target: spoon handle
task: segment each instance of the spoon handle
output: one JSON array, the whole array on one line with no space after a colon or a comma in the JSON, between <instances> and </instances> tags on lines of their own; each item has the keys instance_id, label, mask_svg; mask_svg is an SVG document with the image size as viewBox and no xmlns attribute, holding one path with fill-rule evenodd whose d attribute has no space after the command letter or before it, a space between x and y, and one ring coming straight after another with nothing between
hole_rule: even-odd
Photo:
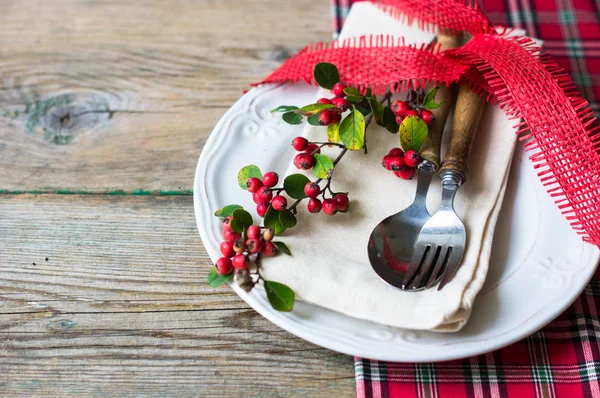
<instances>
[{"instance_id":1,"label":"spoon handle","mask_svg":"<svg viewBox=\"0 0 600 398\"><path fill-rule=\"evenodd\" d=\"M440 166L440 149L442 136L454 96L454 88L442 85L438 90L435 97L436 103L445 103L445 105L439 108L431 110L434 116L435 121L429 131L428 136L424 143L421 153L422 158L429 161L434 165L436 171ZM440 45L440 50L443 51L447 49L455 48L460 45L461 37L452 35L443 34L439 34L437 40ZM431 90L431 86L426 89Z\"/></svg>"},{"instance_id":2,"label":"spoon handle","mask_svg":"<svg viewBox=\"0 0 600 398\"><path fill-rule=\"evenodd\" d=\"M458 96L454 113L452 129L448 151L440 169L440 177L451 176L458 178L456 183L460 184L465 183L468 169L468 158L471 148L472 141L478 126L483 110L485 103L485 99L476 93L466 85L461 85Z\"/></svg>"}]
</instances>

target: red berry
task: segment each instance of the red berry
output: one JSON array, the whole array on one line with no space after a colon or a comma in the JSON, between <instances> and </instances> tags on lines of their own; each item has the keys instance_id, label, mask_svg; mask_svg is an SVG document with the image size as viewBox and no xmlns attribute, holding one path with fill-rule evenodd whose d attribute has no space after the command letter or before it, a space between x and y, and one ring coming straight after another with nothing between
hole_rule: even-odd
<instances>
[{"instance_id":1,"label":"red berry","mask_svg":"<svg viewBox=\"0 0 600 398\"><path fill-rule=\"evenodd\" d=\"M416 110L410 110L405 113L405 117L413 116L417 116L418 118L419 114Z\"/></svg>"},{"instance_id":2,"label":"red berry","mask_svg":"<svg viewBox=\"0 0 600 398\"><path fill-rule=\"evenodd\" d=\"M233 257L232 263L234 268L239 269L248 269L249 265L249 260L247 256L243 254L239 253Z\"/></svg>"},{"instance_id":3,"label":"red berry","mask_svg":"<svg viewBox=\"0 0 600 398\"><path fill-rule=\"evenodd\" d=\"M263 186L257 192L253 194L253 199L256 201L254 202L259 201L256 203L269 203L271 200L273 196L271 189L267 187Z\"/></svg>"},{"instance_id":4,"label":"red berry","mask_svg":"<svg viewBox=\"0 0 600 398\"><path fill-rule=\"evenodd\" d=\"M274 210L279 211L284 211L287 206L287 200L284 196L280 195L276 195L272 200L271 204Z\"/></svg>"},{"instance_id":5,"label":"red berry","mask_svg":"<svg viewBox=\"0 0 600 398\"><path fill-rule=\"evenodd\" d=\"M398 156L403 157L404 155L404 153L401 148L392 148L388 153L388 155L393 156Z\"/></svg>"},{"instance_id":6,"label":"red berry","mask_svg":"<svg viewBox=\"0 0 600 398\"><path fill-rule=\"evenodd\" d=\"M254 254L259 253L262 249L262 243L260 239L247 239L246 242L246 246L249 253Z\"/></svg>"},{"instance_id":7,"label":"red berry","mask_svg":"<svg viewBox=\"0 0 600 398\"><path fill-rule=\"evenodd\" d=\"M407 166L412 167L416 167L420 162L421 158L418 152L414 150L410 150L406 152L404 156L404 160Z\"/></svg>"},{"instance_id":8,"label":"red berry","mask_svg":"<svg viewBox=\"0 0 600 398\"><path fill-rule=\"evenodd\" d=\"M264 217L265 216L268 209L268 204L263 203L259 203L257 206L256 211L257 209L257 213L260 217Z\"/></svg>"},{"instance_id":9,"label":"red berry","mask_svg":"<svg viewBox=\"0 0 600 398\"><path fill-rule=\"evenodd\" d=\"M326 199L323 201L322 208L324 213L330 216L334 215L337 211L337 202L333 199Z\"/></svg>"},{"instance_id":10,"label":"red berry","mask_svg":"<svg viewBox=\"0 0 600 398\"><path fill-rule=\"evenodd\" d=\"M262 250L263 255L267 257L269 257L273 256L277 253L277 249L275 245L271 242L268 241L264 243Z\"/></svg>"},{"instance_id":11,"label":"red berry","mask_svg":"<svg viewBox=\"0 0 600 398\"><path fill-rule=\"evenodd\" d=\"M332 91L335 96L341 98L345 97L344 88L345 90L346 86L344 83L337 83L333 86L333 90Z\"/></svg>"},{"instance_id":12,"label":"red berry","mask_svg":"<svg viewBox=\"0 0 600 398\"><path fill-rule=\"evenodd\" d=\"M330 99L326 98L320 98L317 102L317 103L322 104L330 104L332 103Z\"/></svg>"},{"instance_id":13,"label":"red berry","mask_svg":"<svg viewBox=\"0 0 600 398\"><path fill-rule=\"evenodd\" d=\"M230 224L229 226L230 221L232 218L232 216L228 216L223 220L222 224L223 230L227 230L230 231L231 229Z\"/></svg>"},{"instance_id":14,"label":"red berry","mask_svg":"<svg viewBox=\"0 0 600 398\"><path fill-rule=\"evenodd\" d=\"M267 172L262 178L262 184L265 186L270 188L276 186L279 180L279 177L277 173L273 172Z\"/></svg>"},{"instance_id":15,"label":"red berry","mask_svg":"<svg viewBox=\"0 0 600 398\"><path fill-rule=\"evenodd\" d=\"M224 231L223 232L223 238L227 241L236 241L241 237L241 233L235 232L231 230L226 230Z\"/></svg>"},{"instance_id":16,"label":"red berry","mask_svg":"<svg viewBox=\"0 0 600 398\"><path fill-rule=\"evenodd\" d=\"M339 123L341 119L341 112L335 110L331 110L333 116L332 123Z\"/></svg>"},{"instance_id":17,"label":"red berry","mask_svg":"<svg viewBox=\"0 0 600 398\"><path fill-rule=\"evenodd\" d=\"M304 189L304 193L310 198L316 198L319 194L321 190L319 185L314 182L310 182L305 185Z\"/></svg>"},{"instance_id":18,"label":"red berry","mask_svg":"<svg viewBox=\"0 0 600 398\"><path fill-rule=\"evenodd\" d=\"M308 201L307 208L310 213L316 213L320 212L322 208L322 204L320 200L315 198L312 198Z\"/></svg>"},{"instance_id":19,"label":"red berry","mask_svg":"<svg viewBox=\"0 0 600 398\"><path fill-rule=\"evenodd\" d=\"M434 122L435 118L432 112L428 111L430 110L423 110L421 111L420 116L423 121L429 126Z\"/></svg>"},{"instance_id":20,"label":"red berry","mask_svg":"<svg viewBox=\"0 0 600 398\"><path fill-rule=\"evenodd\" d=\"M319 153L321 152L319 145L312 143L310 143L307 148L305 152L310 154Z\"/></svg>"},{"instance_id":21,"label":"red berry","mask_svg":"<svg viewBox=\"0 0 600 398\"><path fill-rule=\"evenodd\" d=\"M306 170L311 169L314 165L315 160L313 155L309 153L300 153L295 156L294 160L294 164L298 169L302 169Z\"/></svg>"},{"instance_id":22,"label":"red berry","mask_svg":"<svg viewBox=\"0 0 600 398\"><path fill-rule=\"evenodd\" d=\"M398 177L407 180L409 180L413 178L415 171L416 170L412 167L405 167L403 170L395 172L393 173Z\"/></svg>"},{"instance_id":23,"label":"red berry","mask_svg":"<svg viewBox=\"0 0 600 398\"><path fill-rule=\"evenodd\" d=\"M248 227L246 232L248 237L248 238L255 239L260 238L261 234L261 230L259 226L255 225L252 225Z\"/></svg>"},{"instance_id":24,"label":"red berry","mask_svg":"<svg viewBox=\"0 0 600 398\"><path fill-rule=\"evenodd\" d=\"M344 194L339 193L335 195L334 200L336 201L336 205L337 205L336 209L341 212L347 212L348 210L349 204L349 200L348 196Z\"/></svg>"},{"instance_id":25,"label":"red berry","mask_svg":"<svg viewBox=\"0 0 600 398\"><path fill-rule=\"evenodd\" d=\"M391 155L387 155L383 157L382 164L385 169L390 170L391 170L391 161L397 157Z\"/></svg>"},{"instance_id":26,"label":"red berry","mask_svg":"<svg viewBox=\"0 0 600 398\"><path fill-rule=\"evenodd\" d=\"M403 101L397 100L398 101L394 101L391 105L391 109L397 117L398 116L403 116L411 109L409 104Z\"/></svg>"},{"instance_id":27,"label":"red berry","mask_svg":"<svg viewBox=\"0 0 600 398\"><path fill-rule=\"evenodd\" d=\"M390 169L395 172L403 170L405 167L405 162L403 158L401 157L393 157L393 158L390 162Z\"/></svg>"},{"instance_id":28,"label":"red berry","mask_svg":"<svg viewBox=\"0 0 600 398\"><path fill-rule=\"evenodd\" d=\"M216 270L219 275L226 275L232 272L233 271L233 267L231 259L227 257L222 257L217 260L217 261L215 265Z\"/></svg>"},{"instance_id":29,"label":"red berry","mask_svg":"<svg viewBox=\"0 0 600 398\"><path fill-rule=\"evenodd\" d=\"M349 104L348 103L344 98L337 97L332 99L332 104L343 111L345 111L348 107Z\"/></svg>"},{"instance_id":30,"label":"red berry","mask_svg":"<svg viewBox=\"0 0 600 398\"><path fill-rule=\"evenodd\" d=\"M235 251L233 250L234 242L230 241L225 241L220 243L220 250L223 255L224 256L228 258L229 258L235 255Z\"/></svg>"},{"instance_id":31,"label":"red berry","mask_svg":"<svg viewBox=\"0 0 600 398\"><path fill-rule=\"evenodd\" d=\"M396 116L395 121L396 119L396 123L400 125L403 122L404 118L403 116Z\"/></svg>"},{"instance_id":32,"label":"red berry","mask_svg":"<svg viewBox=\"0 0 600 398\"><path fill-rule=\"evenodd\" d=\"M320 125L323 126L327 126L332 123L333 119L333 112L328 110L324 110L319 114L318 119Z\"/></svg>"},{"instance_id":33,"label":"red berry","mask_svg":"<svg viewBox=\"0 0 600 398\"><path fill-rule=\"evenodd\" d=\"M292 142L292 144L293 148L297 151L304 151L307 147L309 142L306 138L298 136L299 137L294 138Z\"/></svg>"},{"instance_id":34,"label":"red berry","mask_svg":"<svg viewBox=\"0 0 600 398\"><path fill-rule=\"evenodd\" d=\"M246 185L248 191L252 193L258 192L256 191L263 186L263 182L259 179L255 177L252 177L247 180Z\"/></svg>"}]
</instances>

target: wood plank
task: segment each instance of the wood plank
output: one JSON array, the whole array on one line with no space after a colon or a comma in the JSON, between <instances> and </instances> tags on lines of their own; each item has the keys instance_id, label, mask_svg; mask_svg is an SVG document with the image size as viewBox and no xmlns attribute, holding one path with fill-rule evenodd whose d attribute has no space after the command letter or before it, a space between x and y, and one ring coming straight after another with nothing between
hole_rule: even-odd
<instances>
[{"instance_id":1,"label":"wood plank","mask_svg":"<svg viewBox=\"0 0 600 398\"><path fill-rule=\"evenodd\" d=\"M330 10L328 1L300 0L282 3L274 0L240 2L235 0L205 1L172 0L168 1L112 1L25 0L20 2L2 1L0 19L0 192L117 192L190 193L197 158L214 124L251 83L262 79L286 58L310 42L330 40Z\"/></svg>"},{"instance_id":2,"label":"wood plank","mask_svg":"<svg viewBox=\"0 0 600 398\"><path fill-rule=\"evenodd\" d=\"M89 396L111 395L128 396L269 396L296 395L319 396L354 396L353 358L323 349L296 338L267 321L250 308L227 287L212 290L204 282L210 263L196 230L191 196L31 195L0 195L0 389L2 395Z\"/></svg>"}]
</instances>

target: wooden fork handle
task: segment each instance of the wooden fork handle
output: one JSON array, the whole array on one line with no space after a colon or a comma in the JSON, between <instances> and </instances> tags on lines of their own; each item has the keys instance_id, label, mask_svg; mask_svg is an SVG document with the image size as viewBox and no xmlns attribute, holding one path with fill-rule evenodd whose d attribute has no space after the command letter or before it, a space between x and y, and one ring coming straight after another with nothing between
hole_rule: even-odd
<instances>
[{"instance_id":1,"label":"wooden fork handle","mask_svg":"<svg viewBox=\"0 0 600 398\"><path fill-rule=\"evenodd\" d=\"M467 164L473 138L478 127L485 103L485 99L476 93L467 86L465 85L460 87L453 118L453 123L448 151L440 169L440 176L450 173L454 174L458 177L460 185L466 181L468 168Z\"/></svg>"},{"instance_id":2,"label":"wooden fork handle","mask_svg":"<svg viewBox=\"0 0 600 398\"><path fill-rule=\"evenodd\" d=\"M435 120L424 143L421 152L422 158L431 162L435 166L435 170L439 169L440 165L440 155L441 139L455 93L454 88L442 85L438 90L435 97L436 103L445 103L445 105L439 108L431 110L434 116ZM459 47L462 37L453 35L439 34L437 40L440 45L442 51L447 49ZM430 90L431 86L427 88Z\"/></svg>"}]
</instances>

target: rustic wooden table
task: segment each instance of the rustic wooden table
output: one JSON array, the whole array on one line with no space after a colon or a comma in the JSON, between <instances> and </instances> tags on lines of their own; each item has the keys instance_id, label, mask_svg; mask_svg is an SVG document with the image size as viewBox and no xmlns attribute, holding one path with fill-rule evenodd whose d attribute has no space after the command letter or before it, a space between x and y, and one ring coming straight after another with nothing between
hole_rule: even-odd
<instances>
[{"instance_id":1,"label":"rustic wooden table","mask_svg":"<svg viewBox=\"0 0 600 398\"><path fill-rule=\"evenodd\" d=\"M299 340L261 317L226 287L212 290L204 282L211 263L197 234L192 205L192 183L197 158L214 124L251 83L258 80L307 43L330 39L329 1L221 0L72 1L0 0L0 265L0 396L97 396L103 395L238 396L354 396L353 359Z\"/></svg>"}]
</instances>

